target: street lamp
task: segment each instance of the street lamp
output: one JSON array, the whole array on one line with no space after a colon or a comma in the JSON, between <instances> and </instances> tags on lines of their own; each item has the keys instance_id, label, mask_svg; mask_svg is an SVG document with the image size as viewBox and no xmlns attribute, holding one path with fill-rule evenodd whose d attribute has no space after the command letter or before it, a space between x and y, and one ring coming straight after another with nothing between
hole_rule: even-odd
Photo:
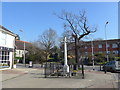
<instances>
[{"instance_id":1,"label":"street lamp","mask_svg":"<svg viewBox=\"0 0 120 90\"><path fill-rule=\"evenodd\" d=\"M26 48L25 44L25 40L24 43L24 54L23 65L24 63L26 67L25 58L25 46ZM23 33L24 33L23 30L18 30Z\"/></svg>"},{"instance_id":2,"label":"street lamp","mask_svg":"<svg viewBox=\"0 0 120 90\"><path fill-rule=\"evenodd\" d=\"M120 51L119 53L120 49L120 41L119 39L117 43L118 45L118 57L120 57Z\"/></svg>"},{"instance_id":3,"label":"street lamp","mask_svg":"<svg viewBox=\"0 0 120 90\"><path fill-rule=\"evenodd\" d=\"M92 52L92 56L93 66L93 70L95 70L94 61L94 55L93 44L93 38L91 38L91 44Z\"/></svg>"},{"instance_id":4,"label":"street lamp","mask_svg":"<svg viewBox=\"0 0 120 90\"><path fill-rule=\"evenodd\" d=\"M88 39L90 38L91 40L91 44L92 54L92 58L93 70L95 70L94 59L94 48L93 43L93 39L94 38L90 37L86 39Z\"/></svg>"},{"instance_id":5,"label":"street lamp","mask_svg":"<svg viewBox=\"0 0 120 90\"><path fill-rule=\"evenodd\" d=\"M107 21L105 24L105 33L106 45L106 50L107 62L109 61L108 52L107 42L107 38L106 27L108 23Z\"/></svg>"}]
</instances>

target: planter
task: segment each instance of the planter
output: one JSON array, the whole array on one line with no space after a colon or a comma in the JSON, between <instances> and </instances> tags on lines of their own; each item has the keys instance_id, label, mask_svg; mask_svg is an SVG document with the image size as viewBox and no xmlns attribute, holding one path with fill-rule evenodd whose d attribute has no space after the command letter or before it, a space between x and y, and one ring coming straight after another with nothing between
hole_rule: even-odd
<instances>
[{"instance_id":1,"label":"planter","mask_svg":"<svg viewBox=\"0 0 120 90\"><path fill-rule=\"evenodd\" d=\"M8 64L0 64L0 68L9 68Z\"/></svg>"},{"instance_id":2,"label":"planter","mask_svg":"<svg viewBox=\"0 0 120 90\"><path fill-rule=\"evenodd\" d=\"M9 68L9 66L0 66L0 68Z\"/></svg>"}]
</instances>

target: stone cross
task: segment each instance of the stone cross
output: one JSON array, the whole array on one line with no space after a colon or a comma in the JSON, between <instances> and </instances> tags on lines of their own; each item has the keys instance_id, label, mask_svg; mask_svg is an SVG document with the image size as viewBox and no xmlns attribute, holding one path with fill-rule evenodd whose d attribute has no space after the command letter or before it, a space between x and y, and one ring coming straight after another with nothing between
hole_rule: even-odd
<instances>
[{"instance_id":1,"label":"stone cross","mask_svg":"<svg viewBox=\"0 0 120 90\"><path fill-rule=\"evenodd\" d=\"M69 72L69 67L67 63L67 38L65 36L64 41L64 68L65 72Z\"/></svg>"}]
</instances>

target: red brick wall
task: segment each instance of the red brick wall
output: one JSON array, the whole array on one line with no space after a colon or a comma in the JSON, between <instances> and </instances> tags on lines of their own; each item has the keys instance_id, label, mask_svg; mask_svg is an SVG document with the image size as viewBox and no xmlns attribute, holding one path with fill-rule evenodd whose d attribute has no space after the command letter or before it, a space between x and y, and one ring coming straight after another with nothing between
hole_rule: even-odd
<instances>
[{"instance_id":1,"label":"red brick wall","mask_svg":"<svg viewBox=\"0 0 120 90\"><path fill-rule=\"evenodd\" d=\"M96 53L101 52L101 51L105 53L106 51L106 40L102 40L98 41L93 41L93 45L94 53ZM92 51L91 45L91 41L87 41L89 42L83 42L85 43L81 42L83 43L80 42L79 46L80 44L80 50L79 48L80 53L84 53L84 55L86 51L87 52L90 54ZM110 46L109 48L108 46L108 51L112 52L110 53L112 54L114 50L118 50L118 54L114 55L117 56L119 55L120 57L120 46L119 44L118 48L112 48L112 44L118 44L118 39L113 39L115 40L108 40L107 42ZM69 45L69 51L71 51L74 55L74 48L75 48L73 43L70 47ZM97 47L99 46L97 45L102 44L102 48ZM87 46L87 48L84 47Z\"/></svg>"}]
</instances>

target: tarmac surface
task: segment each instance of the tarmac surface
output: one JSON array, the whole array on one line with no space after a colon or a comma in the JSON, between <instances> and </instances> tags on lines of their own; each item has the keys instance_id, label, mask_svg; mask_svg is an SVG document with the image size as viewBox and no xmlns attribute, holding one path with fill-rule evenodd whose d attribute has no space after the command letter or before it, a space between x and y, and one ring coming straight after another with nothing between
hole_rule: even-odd
<instances>
[{"instance_id":1,"label":"tarmac surface","mask_svg":"<svg viewBox=\"0 0 120 90\"><path fill-rule=\"evenodd\" d=\"M2 88L118 88L118 79L115 73L112 73L108 72L105 74L104 72L100 71L85 70L85 78L83 79L81 78L82 75L79 76L81 77L71 77L72 78L64 77L54 77L44 78L44 69L40 68L17 68L15 69L5 70L1 71L2 73Z\"/></svg>"}]
</instances>

